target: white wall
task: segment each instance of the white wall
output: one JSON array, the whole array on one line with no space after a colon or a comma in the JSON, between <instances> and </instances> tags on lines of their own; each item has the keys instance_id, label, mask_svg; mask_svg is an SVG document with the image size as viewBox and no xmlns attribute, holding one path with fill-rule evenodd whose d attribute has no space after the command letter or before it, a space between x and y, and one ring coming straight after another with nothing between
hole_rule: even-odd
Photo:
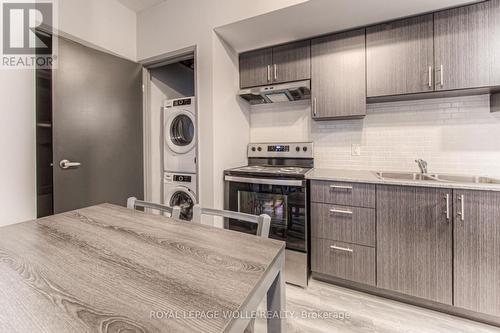
<instances>
[{"instance_id":1,"label":"white wall","mask_svg":"<svg viewBox=\"0 0 500 333\"><path fill-rule=\"evenodd\" d=\"M310 120L310 106L302 106L282 108L278 105L251 110L251 141L256 142L278 140L283 133L296 133L292 138L289 134L287 139L291 141L309 139L315 143L315 167L366 170L417 171L414 159L423 158L429 162L429 171L434 172L472 174L500 177L500 113L490 113L489 102L489 95L459 97L374 104L368 105L367 116L362 120L346 120L318 122ZM352 156L351 152L352 144L361 145L361 156ZM303 132L306 127L311 128L307 136ZM278 114L284 115L285 120L282 124Z\"/></svg>"},{"instance_id":2,"label":"white wall","mask_svg":"<svg viewBox=\"0 0 500 333\"><path fill-rule=\"evenodd\" d=\"M115 0L59 0L59 29L63 34L67 34L78 40L82 41L85 44L92 44L108 51L129 59L136 60L137 56L136 37L136 13L125 7L119 2Z\"/></svg>"},{"instance_id":3,"label":"white wall","mask_svg":"<svg viewBox=\"0 0 500 333\"><path fill-rule=\"evenodd\" d=\"M34 72L29 70L0 70L0 149L2 158L0 162L0 226L31 219L36 216L35 155L35 124L34 101Z\"/></svg>"},{"instance_id":4,"label":"white wall","mask_svg":"<svg viewBox=\"0 0 500 333\"><path fill-rule=\"evenodd\" d=\"M2 159L0 165L0 225L5 225L31 219L36 217L35 114L34 72L25 70L0 70L0 146L2 154ZM59 5L59 29L63 35L69 35L78 41L82 41L86 44L92 45L130 59L136 59L136 17L134 13L126 8L115 0L60 0Z\"/></svg>"},{"instance_id":5,"label":"white wall","mask_svg":"<svg viewBox=\"0 0 500 333\"><path fill-rule=\"evenodd\" d=\"M137 33L138 59L142 60L196 45L197 59L197 76L196 89L198 102L199 138L200 200L204 206L222 208L223 200L223 170L233 166L246 164L246 146L249 141L249 124L248 107L235 97L239 88L237 54L222 42L214 31L215 27L291 5L301 0L290 0L268 1L264 0L248 1L220 0L171 0L138 14Z\"/></svg>"}]
</instances>

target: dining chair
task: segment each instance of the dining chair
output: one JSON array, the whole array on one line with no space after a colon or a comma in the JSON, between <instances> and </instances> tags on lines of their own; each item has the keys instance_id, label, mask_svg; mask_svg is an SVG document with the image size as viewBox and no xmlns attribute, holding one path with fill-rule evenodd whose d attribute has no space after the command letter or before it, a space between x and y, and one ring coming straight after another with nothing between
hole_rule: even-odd
<instances>
[{"instance_id":1,"label":"dining chair","mask_svg":"<svg viewBox=\"0 0 500 333\"><path fill-rule=\"evenodd\" d=\"M258 216L245 213L224 210L220 210L208 208L202 208L200 204L196 204L193 208L193 217L192 221L195 223L201 223L201 219L202 215L218 216L225 218L234 219L257 224L257 231L256 235L265 238L269 238L270 225L271 221L271 217L267 214L263 214Z\"/></svg>"},{"instance_id":2,"label":"dining chair","mask_svg":"<svg viewBox=\"0 0 500 333\"><path fill-rule=\"evenodd\" d=\"M131 197L127 199L127 208L136 210L139 207L153 209L162 212L170 214L170 218L171 217L175 219L180 219L181 208L178 206L171 207L164 205L159 204L140 200L134 197Z\"/></svg>"}]
</instances>

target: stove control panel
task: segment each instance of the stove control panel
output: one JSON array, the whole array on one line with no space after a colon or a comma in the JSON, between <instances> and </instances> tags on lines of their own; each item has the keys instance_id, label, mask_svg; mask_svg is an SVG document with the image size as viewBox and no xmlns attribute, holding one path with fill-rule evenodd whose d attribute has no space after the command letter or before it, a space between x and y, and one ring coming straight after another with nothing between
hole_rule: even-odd
<instances>
[{"instance_id":1,"label":"stove control panel","mask_svg":"<svg viewBox=\"0 0 500 333\"><path fill-rule=\"evenodd\" d=\"M309 142L303 143L253 143L248 145L248 149L247 153L248 157L269 158L313 158L313 143Z\"/></svg>"}]
</instances>

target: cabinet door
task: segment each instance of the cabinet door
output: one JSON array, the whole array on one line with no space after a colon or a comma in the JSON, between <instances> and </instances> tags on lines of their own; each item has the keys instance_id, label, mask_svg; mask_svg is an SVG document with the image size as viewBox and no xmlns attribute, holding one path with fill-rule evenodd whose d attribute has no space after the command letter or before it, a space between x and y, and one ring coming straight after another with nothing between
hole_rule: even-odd
<instances>
[{"instance_id":1,"label":"cabinet door","mask_svg":"<svg viewBox=\"0 0 500 333\"><path fill-rule=\"evenodd\" d=\"M271 83L272 48L267 49L263 49L240 54L239 58L240 78L240 87L245 88L269 84Z\"/></svg>"},{"instance_id":2,"label":"cabinet door","mask_svg":"<svg viewBox=\"0 0 500 333\"><path fill-rule=\"evenodd\" d=\"M367 28L367 96L372 97L407 94L434 91L433 78L433 15L426 15L375 26Z\"/></svg>"},{"instance_id":3,"label":"cabinet door","mask_svg":"<svg viewBox=\"0 0 500 333\"><path fill-rule=\"evenodd\" d=\"M277 83L293 81L310 79L311 77L310 69L311 65L310 58L311 60L310 51L311 53L310 44L310 40L306 40L276 47L273 48L273 65L272 72L273 82Z\"/></svg>"},{"instance_id":4,"label":"cabinet door","mask_svg":"<svg viewBox=\"0 0 500 333\"><path fill-rule=\"evenodd\" d=\"M377 287L446 304L452 304L452 226L451 211L452 191L447 189L395 186L377 186ZM451 218L447 219L447 207ZM448 194L449 200L446 200Z\"/></svg>"},{"instance_id":5,"label":"cabinet door","mask_svg":"<svg viewBox=\"0 0 500 333\"><path fill-rule=\"evenodd\" d=\"M500 0L494 0L435 13L435 55L436 77L436 90L450 90L491 86L500 84L500 26Z\"/></svg>"},{"instance_id":6,"label":"cabinet door","mask_svg":"<svg viewBox=\"0 0 500 333\"><path fill-rule=\"evenodd\" d=\"M468 191L454 190L455 217L454 228L454 305L458 307L492 315L500 316L500 192L480 191Z\"/></svg>"},{"instance_id":7,"label":"cabinet door","mask_svg":"<svg viewBox=\"0 0 500 333\"><path fill-rule=\"evenodd\" d=\"M317 120L321 119L344 118L358 118L366 115L366 72L365 39L365 29L332 35L312 40L311 52L312 56L312 104L313 118Z\"/></svg>"}]
</instances>

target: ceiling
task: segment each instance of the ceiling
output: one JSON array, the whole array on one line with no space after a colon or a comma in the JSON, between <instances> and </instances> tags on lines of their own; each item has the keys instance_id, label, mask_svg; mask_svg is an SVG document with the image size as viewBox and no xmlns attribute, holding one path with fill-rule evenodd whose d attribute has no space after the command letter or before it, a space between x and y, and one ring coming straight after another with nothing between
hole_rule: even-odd
<instances>
[{"instance_id":1,"label":"ceiling","mask_svg":"<svg viewBox=\"0 0 500 333\"><path fill-rule=\"evenodd\" d=\"M238 52L245 51L325 34L332 32L340 31L396 19L458 6L477 1L471 0L309 0L302 3L262 15L216 28L217 33Z\"/></svg>"},{"instance_id":2,"label":"ceiling","mask_svg":"<svg viewBox=\"0 0 500 333\"><path fill-rule=\"evenodd\" d=\"M158 4L167 1L165 0L117 0L125 6L132 10L136 12L140 12L146 9L154 6Z\"/></svg>"}]
</instances>

